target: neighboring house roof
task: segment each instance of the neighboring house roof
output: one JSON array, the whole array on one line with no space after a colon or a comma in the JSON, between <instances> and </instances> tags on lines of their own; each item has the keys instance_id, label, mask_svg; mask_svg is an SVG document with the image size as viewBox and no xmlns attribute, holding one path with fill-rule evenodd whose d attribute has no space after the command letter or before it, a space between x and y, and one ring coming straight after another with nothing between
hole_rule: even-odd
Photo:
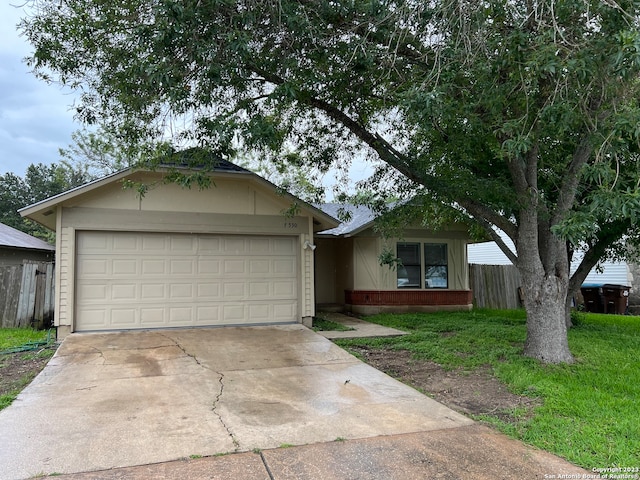
<instances>
[{"instance_id":1,"label":"neighboring house roof","mask_svg":"<svg viewBox=\"0 0 640 480\"><path fill-rule=\"evenodd\" d=\"M334 203L316 205L319 209L334 218L339 218L343 212L347 212L350 218L336 227L325 231L319 232L318 235L335 236L343 236L347 237L355 234L371 226L375 219L375 214L373 210L366 206L358 206Z\"/></svg>"},{"instance_id":2,"label":"neighboring house roof","mask_svg":"<svg viewBox=\"0 0 640 480\"><path fill-rule=\"evenodd\" d=\"M51 229L55 229L55 215L52 215L59 204L78 196L99 188L105 185L125 179L133 173L140 171L152 171L151 169L139 168L127 168L77 187L39 202L20 209L19 213L24 217L28 217ZM213 168L209 167L208 172L232 176L243 176L276 191L282 192L277 186L260 176L231 162L219 159ZM305 209L309 211L318 225L322 225L324 228L337 226L340 222L335 218L316 207L286 192L285 195ZM181 161L179 156L178 162L159 166L156 171L166 172L170 169L198 170L198 167L191 166L185 161Z\"/></svg>"},{"instance_id":3,"label":"neighboring house roof","mask_svg":"<svg viewBox=\"0 0 640 480\"><path fill-rule=\"evenodd\" d=\"M5 247L26 249L50 251L55 251L55 247L42 240L27 234L4 224L0 223L0 247Z\"/></svg>"}]
</instances>

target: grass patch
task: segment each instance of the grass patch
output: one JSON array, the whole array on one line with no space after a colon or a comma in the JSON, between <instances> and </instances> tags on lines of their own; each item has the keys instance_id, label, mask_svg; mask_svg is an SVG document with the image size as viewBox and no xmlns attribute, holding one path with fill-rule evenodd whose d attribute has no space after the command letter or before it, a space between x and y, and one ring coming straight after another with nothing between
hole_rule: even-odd
<instances>
[{"instance_id":1,"label":"grass patch","mask_svg":"<svg viewBox=\"0 0 640 480\"><path fill-rule=\"evenodd\" d=\"M407 336L370 339L353 339L336 341L340 346L360 345L409 350L417 358L430 360L450 369L460 368L472 370L489 364L493 369L494 375L507 385L513 393L541 399L542 403L532 414L511 423L489 416L481 418L511 436L559 455L588 469L612 466L637 468L640 449L640 417L637 404L640 399L640 317L590 314L581 314L579 324L569 331L569 344L577 362L572 365L547 365L522 356L526 332L526 319L524 311L475 310L470 312L423 314L385 314L369 317L368 321L410 332Z\"/></svg>"},{"instance_id":2,"label":"grass patch","mask_svg":"<svg viewBox=\"0 0 640 480\"><path fill-rule=\"evenodd\" d=\"M15 349L23 346L27 344L42 342L46 342L50 335L48 330L36 330L29 328L0 328L0 352L7 350Z\"/></svg>"},{"instance_id":3,"label":"grass patch","mask_svg":"<svg viewBox=\"0 0 640 480\"><path fill-rule=\"evenodd\" d=\"M52 336L50 332L23 328L0 329L0 411L12 403L18 395L33 379L41 370L54 353Z\"/></svg>"}]
</instances>

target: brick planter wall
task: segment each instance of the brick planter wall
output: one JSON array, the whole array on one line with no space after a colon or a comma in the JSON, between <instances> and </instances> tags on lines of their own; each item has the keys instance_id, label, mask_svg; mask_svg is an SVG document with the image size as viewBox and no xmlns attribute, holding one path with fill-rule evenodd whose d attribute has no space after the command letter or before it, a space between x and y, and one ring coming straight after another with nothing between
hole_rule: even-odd
<instances>
[{"instance_id":1,"label":"brick planter wall","mask_svg":"<svg viewBox=\"0 0 640 480\"><path fill-rule=\"evenodd\" d=\"M472 304L472 290L437 290L395 290L389 291L367 290L345 290L345 303L354 306L362 305L373 306L401 306L405 307L418 306L467 306Z\"/></svg>"}]
</instances>

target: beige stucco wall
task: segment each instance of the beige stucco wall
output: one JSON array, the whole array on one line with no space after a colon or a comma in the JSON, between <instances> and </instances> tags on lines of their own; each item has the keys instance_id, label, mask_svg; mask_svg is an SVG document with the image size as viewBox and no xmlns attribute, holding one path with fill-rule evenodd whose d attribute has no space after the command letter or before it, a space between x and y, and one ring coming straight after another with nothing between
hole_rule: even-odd
<instances>
[{"instance_id":1,"label":"beige stucco wall","mask_svg":"<svg viewBox=\"0 0 640 480\"><path fill-rule=\"evenodd\" d=\"M316 268L315 275L316 304L344 304L344 291L352 289L354 284L353 271L353 255L354 241L350 238L316 238L315 263Z\"/></svg>"},{"instance_id":2,"label":"beige stucco wall","mask_svg":"<svg viewBox=\"0 0 640 480\"><path fill-rule=\"evenodd\" d=\"M205 190L183 188L175 184L162 184L160 174L145 174L137 173L135 179L150 183L151 188L142 198L133 190L124 190L120 182L109 184L68 200L56 209L57 238L56 253L58 258L55 321L60 338L73 331L75 302L73 296L76 248L76 232L82 230L100 230L123 231L279 235L298 236L300 245L299 256L299 321L313 316L315 312L313 250L303 247L306 240L313 242L313 222L311 216L302 214L294 217L285 217L282 212L290 206L287 200L261 185L246 179L222 178L216 177L215 186Z\"/></svg>"},{"instance_id":3,"label":"beige stucco wall","mask_svg":"<svg viewBox=\"0 0 640 480\"><path fill-rule=\"evenodd\" d=\"M372 232L365 232L360 236L354 238L354 252L353 259L354 271L353 276L354 280L352 290L397 290L397 276L396 271L385 265L380 265L379 257L385 247L395 252L397 242L446 243L448 247L449 281L449 290L465 290L469 289L467 250L468 237L465 231L458 229L452 229L447 231L433 232L426 230L409 230L406 237L399 239L384 239L378 236L370 236Z\"/></svg>"}]
</instances>

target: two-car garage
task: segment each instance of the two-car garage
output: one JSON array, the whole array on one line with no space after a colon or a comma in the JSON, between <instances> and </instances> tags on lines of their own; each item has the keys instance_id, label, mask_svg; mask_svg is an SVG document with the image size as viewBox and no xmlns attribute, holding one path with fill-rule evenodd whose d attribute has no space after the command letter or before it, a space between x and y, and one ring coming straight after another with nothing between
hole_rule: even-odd
<instances>
[{"instance_id":1,"label":"two-car garage","mask_svg":"<svg viewBox=\"0 0 640 480\"><path fill-rule=\"evenodd\" d=\"M291 322L298 318L298 238L291 236L219 235L210 234L78 231L76 235L75 304L76 331L90 331L119 329L277 323Z\"/></svg>"},{"instance_id":2,"label":"two-car garage","mask_svg":"<svg viewBox=\"0 0 640 480\"><path fill-rule=\"evenodd\" d=\"M126 169L25 208L20 214L56 231L56 281L54 322L59 340L73 332L185 327L295 323L310 324L315 311L313 238L316 232L336 227L339 222L317 208L281 191L264 179L229 162L220 159L216 168L206 173L212 177L211 188L188 188L166 179L167 170ZM130 184L147 186L142 195L136 188L126 188Z\"/></svg>"}]
</instances>

